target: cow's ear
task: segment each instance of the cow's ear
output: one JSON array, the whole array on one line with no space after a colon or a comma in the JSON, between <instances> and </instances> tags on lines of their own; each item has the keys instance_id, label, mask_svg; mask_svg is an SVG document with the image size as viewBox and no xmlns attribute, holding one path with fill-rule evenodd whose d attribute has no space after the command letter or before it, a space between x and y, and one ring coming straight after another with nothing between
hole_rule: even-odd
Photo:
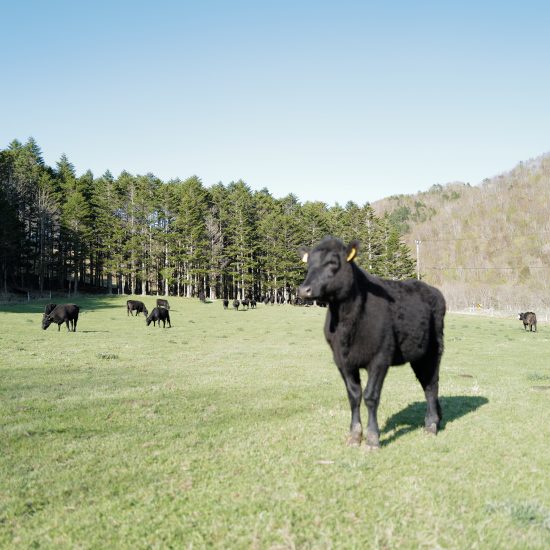
<instances>
[{"instance_id":1,"label":"cow's ear","mask_svg":"<svg viewBox=\"0 0 550 550\"><path fill-rule=\"evenodd\" d=\"M359 243L357 240L353 240L348 246L346 250L346 258L348 262L350 262L354 260L357 254L358 249L359 247Z\"/></svg>"},{"instance_id":2,"label":"cow's ear","mask_svg":"<svg viewBox=\"0 0 550 550\"><path fill-rule=\"evenodd\" d=\"M309 255L309 249L303 246L299 248L299 255L302 262L307 263Z\"/></svg>"}]
</instances>

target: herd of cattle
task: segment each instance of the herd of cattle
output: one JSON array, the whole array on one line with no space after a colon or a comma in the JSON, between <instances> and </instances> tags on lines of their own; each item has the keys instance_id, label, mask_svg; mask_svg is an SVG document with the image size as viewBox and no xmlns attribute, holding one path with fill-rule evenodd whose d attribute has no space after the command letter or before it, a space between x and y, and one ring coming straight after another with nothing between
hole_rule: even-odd
<instances>
[{"instance_id":1,"label":"herd of cattle","mask_svg":"<svg viewBox=\"0 0 550 550\"><path fill-rule=\"evenodd\" d=\"M80 309L80 306L73 304L59 304L50 303L45 306L42 322L42 328L45 330L53 323L58 325L58 332L63 323L66 323L67 330L76 332L76 328ZM146 317L146 323L148 327L152 322L155 327L157 322L159 327L162 321L164 329L167 321L171 329L171 324L169 312L170 308L168 300L159 298L156 301L156 306L150 313L144 303L138 300L127 300L126 307L128 316L136 316L141 313ZM253 297L249 299L245 298L241 300L233 300L232 305L235 310L252 308L256 308L257 302ZM285 299L282 297L267 296L260 299L264 304L285 303ZM313 300L302 300L299 298L292 302L288 301L297 305L313 305ZM223 309L229 309L229 299L223 299ZM199 298L201 302L207 302L204 293L200 293ZM320 303L317 305L326 305Z\"/></svg>"},{"instance_id":2,"label":"herd of cattle","mask_svg":"<svg viewBox=\"0 0 550 550\"><path fill-rule=\"evenodd\" d=\"M301 249L302 259L308 266L306 278L298 290L298 304L318 303L328 305L324 330L324 335L346 387L351 413L350 429L347 442L351 446L359 446L364 435L359 411L363 399L368 412L366 443L369 449L379 448L379 432L377 412L384 380L390 366L409 363L424 391L427 404L425 430L436 435L442 419L442 411L439 399L439 369L444 347L443 335L446 306L444 297L439 290L419 280L396 281L379 278L360 268L354 262L358 248L357 240L346 245L338 239L327 237L311 250ZM66 324L67 330L75 332L80 308L74 304L48 304L44 312L42 326L46 330L51 323ZM171 326L168 300L157 299L156 307L149 313L144 303L137 300L127 300L127 316L144 314L148 327L151 322ZM532 311L518 314L525 330L536 331L536 315ZM246 298L232 302L233 310L256 308L257 299ZM367 386L362 391L360 369L367 370ZM261 297L263 304L275 303L276 297ZM223 299L223 309L229 309L229 299ZM202 292L199 297L203 303L207 300Z\"/></svg>"}]
</instances>

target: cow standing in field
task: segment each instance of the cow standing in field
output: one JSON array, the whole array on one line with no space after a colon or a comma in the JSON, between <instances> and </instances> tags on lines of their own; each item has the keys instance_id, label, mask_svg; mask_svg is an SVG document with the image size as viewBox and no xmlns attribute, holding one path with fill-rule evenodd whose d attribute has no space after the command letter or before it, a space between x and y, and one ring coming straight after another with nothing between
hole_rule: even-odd
<instances>
[{"instance_id":1,"label":"cow standing in field","mask_svg":"<svg viewBox=\"0 0 550 550\"><path fill-rule=\"evenodd\" d=\"M253 298L251 299L250 300L250 306L253 310L254 309L256 308L256 304L257 304L255 299Z\"/></svg>"},{"instance_id":2,"label":"cow standing in field","mask_svg":"<svg viewBox=\"0 0 550 550\"><path fill-rule=\"evenodd\" d=\"M223 307L224 309L228 309L229 304L229 300L227 299L223 299Z\"/></svg>"},{"instance_id":3,"label":"cow standing in field","mask_svg":"<svg viewBox=\"0 0 550 550\"><path fill-rule=\"evenodd\" d=\"M248 309L249 305L249 300L246 298L244 298L241 302L242 307Z\"/></svg>"},{"instance_id":4,"label":"cow standing in field","mask_svg":"<svg viewBox=\"0 0 550 550\"><path fill-rule=\"evenodd\" d=\"M165 308L170 311L170 307L168 301L165 299L163 299L157 298L156 302L156 306Z\"/></svg>"},{"instance_id":5,"label":"cow standing in field","mask_svg":"<svg viewBox=\"0 0 550 550\"><path fill-rule=\"evenodd\" d=\"M148 327L152 321L155 327L157 321L160 328L160 322L163 321L163 327L164 329L167 321L171 329L171 325L169 311L167 308L161 307L155 307L146 319L146 324Z\"/></svg>"},{"instance_id":6,"label":"cow standing in field","mask_svg":"<svg viewBox=\"0 0 550 550\"><path fill-rule=\"evenodd\" d=\"M300 297L307 300L322 300L328 303L324 334L332 350L334 360L345 383L351 410L351 423L347 444L353 446L360 446L363 431L360 416L361 394L360 369L367 369L368 379L363 398L368 411L367 448L379 448L379 431L377 412L383 383L389 367L409 362L424 391L427 403L425 426L428 432L436 434L443 414L438 399L439 366L443 350L443 337L445 301L440 291L418 280L394 281L381 279L359 268L354 262L359 244L355 240L346 247L339 239L327 237L311 250L301 249L302 260L308 263L308 272L305 280L299 288Z\"/></svg>"},{"instance_id":7,"label":"cow standing in field","mask_svg":"<svg viewBox=\"0 0 550 550\"><path fill-rule=\"evenodd\" d=\"M58 331L60 331L60 326L65 322L69 333L71 330L75 333L79 314L80 307L74 304L59 304L48 314L44 313L42 323L42 327L45 331L52 323L58 324Z\"/></svg>"},{"instance_id":8,"label":"cow standing in field","mask_svg":"<svg viewBox=\"0 0 550 550\"><path fill-rule=\"evenodd\" d=\"M136 318L139 313L143 313L144 317L148 315L148 311L143 302L136 300L127 300L127 315L133 316L133 315L132 311L136 311Z\"/></svg>"},{"instance_id":9,"label":"cow standing in field","mask_svg":"<svg viewBox=\"0 0 550 550\"><path fill-rule=\"evenodd\" d=\"M238 311L240 303L238 299L235 299L232 304L234 309Z\"/></svg>"},{"instance_id":10,"label":"cow standing in field","mask_svg":"<svg viewBox=\"0 0 550 550\"><path fill-rule=\"evenodd\" d=\"M206 296L204 292L202 291L200 292L199 293L199 299L202 303L206 303Z\"/></svg>"},{"instance_id":11,"label":"cow standing in field","mask_svg":"<svg viewBox=\"0 0 550 550\"><path fill-rule=\"evenodd\" d=\"M537 320L535 312L526 312L518 314L518 319L522 321L524 326L525 331L527 331L527 325L532 333L534 326L534 331L537 332Z\"/></svg>"}]
</instances>

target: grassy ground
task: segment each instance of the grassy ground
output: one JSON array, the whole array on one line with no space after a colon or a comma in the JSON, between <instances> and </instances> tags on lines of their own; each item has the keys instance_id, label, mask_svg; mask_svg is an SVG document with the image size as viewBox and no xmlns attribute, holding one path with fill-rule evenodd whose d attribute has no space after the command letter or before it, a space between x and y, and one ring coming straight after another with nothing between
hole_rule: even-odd
<instances>
[{"instance_id":1,"label":"grassy ground","mask_svg":"<svg viewBox=\"0 0 550 550\"><path fill-rule=\"evenodd\" d=\"M83 307L77 333L40 328L42 304L1 307L0 406L0 547L159 548L550 548L550 430L548 418L550 395L550 330L542 326L537 334L524 333L520 321L448 315L441 383L444 428L436 438L422 431L425 407L421 389L408 366L391 369L385 383L380 409L381 451L368 453L343 446L350 416L344 388L322 336L323 309L259 305L257 311L223 311L221 303L171 299L173 329L146 327L143 318L127 318L123 298L77 300Z\"/></svg>"}]
</instances>

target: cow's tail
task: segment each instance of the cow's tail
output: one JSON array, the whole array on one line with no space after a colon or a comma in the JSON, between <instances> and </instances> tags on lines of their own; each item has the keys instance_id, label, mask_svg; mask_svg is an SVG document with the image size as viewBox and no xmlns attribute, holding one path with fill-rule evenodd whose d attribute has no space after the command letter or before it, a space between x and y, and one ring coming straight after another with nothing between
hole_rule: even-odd
<instances>
[{"instance_id":1,"label":"cow's tail","mask_svg":"<svg viewBox=\"0 0 550 550\"><path fill-rule=\"evenodd\" d=\"M441 358L444 350L444 319L446 311L446 304L443 296L438 290L432 312L432 323L439 359Z\"/></svg>"}]
</instances>

